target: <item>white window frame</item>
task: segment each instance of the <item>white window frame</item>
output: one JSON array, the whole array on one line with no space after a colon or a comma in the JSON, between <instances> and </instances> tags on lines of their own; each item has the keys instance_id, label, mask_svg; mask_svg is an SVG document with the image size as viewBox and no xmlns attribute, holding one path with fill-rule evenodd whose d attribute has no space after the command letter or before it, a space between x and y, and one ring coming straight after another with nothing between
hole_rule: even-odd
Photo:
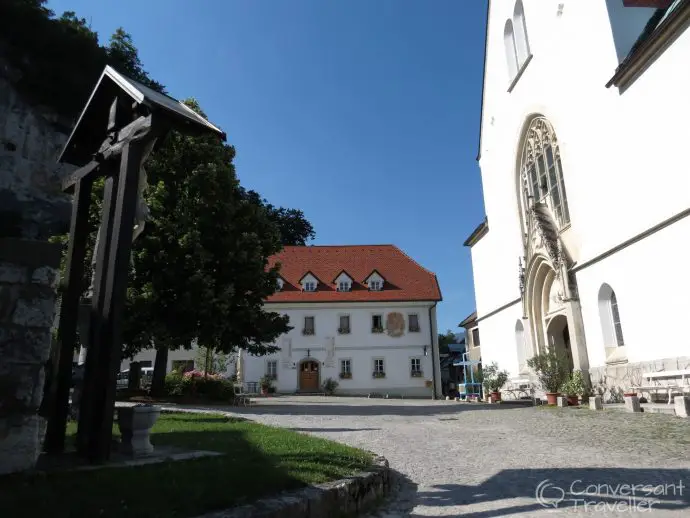
<instances>
[{"instance_id":1,"label":"white window frame","mask_svg":"<svg viewBox=\"0 0 690 518\"><path fill-rule=\"evenodd\" d=\"M351 283L347 281L340 281L337 287L337 291L342 292L347 292L351 291Z\"/></svg>"},{"instance_id":2,"label":"white window frame","mask_svg":"<svg viewBox=\"0 0 690 518\"><path fill-rule=\"evenodd\" d=\"M382 281L378 279L374 279L374 280L369 281L368 286L370 291L381 291L383 286L383 281Z\"/></svg>"},{"instance_id":3,"label":"white window frame","mask_svg":"<svg viewBox=\"0 0 690 518\"><path fill-rule=\"evenodd\" d=\"M339 370L340 368L339 374L348 374L352 375L352 359L350 358L341 358L339 361ZM342 368L345 366L345 362L347 362L347 369Z\"/></svg>"},{"instance_id":4,"label":"white window frame","mask_svg":"<svg viewBox=\"0 0 690 518\"><path fill-rule=\"evenodd\" d=\"M267 377L270 377L270 379L277 380L278 378L278 360L272 359L266 361L265 369L265 373ZM273 365L274 367L274 372L272 375L271 370L270 366Z\"/></svg>"},{"instance_id":5,"label":"white window frame","mask_svg":"<svg viewBox=\"0 0 690 518\"><path fill-rule=\"evenodd\" d=\"M418 313L409 313L408 316L408 332L421 332L421 327ZM409 317L415 317L417 321L417 324L415 329L413 329L411 323L411 318Z\"/></svg>"},{"instance_id":6,"label":"white window frame","mask_svg":"<svg viewBox=\"0 0 690 518\"><path fill-rule=\"evenodd\" d=\"M413 373L418 372L421 376L423 372L422 367L422 362L421 357L415 357L410 357L409 360L409 364L410 376L415 377ZM413 367L415 362L418 363L418 368L416 371Z\"/></svg>"},{"instance_id":7,"label":"white window frame","mask_svg":"<svg viewBox=\"0 0 690 518\"><path fill-rule=\"evenodd\" d=\"M622 325L620 318L620 303L617 295L614 289L608 284L604 283L600 288L598 295L598 303L601 329L606 358L606 362L610 364L621 363L627 362L627 356Z\"/></svg>"},{"instance_id":8,"label":"white window frame","mask_svg":"<svg viewBox=\"0 0 690 518\"><path fill-rule=\"evenodd\" d=\"M315 335L316 322L315 317L314 315L305 315L303 318L303 334L312 336ZM312 323L312 333L307 333L307 319L311 319Z\"/></svg>"},{"instance_id":9,"label":"white window frame","mask_svg":"<svg viewBox=\"0 0 690 518\"><path fill-rule=\"evenodd\" d=\"M383 357L376 357L372 359L373 363L373 368L372 372L377 373L383 373L385 376L385 358ZM380 371L377 367L378 365L378 362L381 362L381 367Z\"/></svg>"},{"instance_id":10,"label":"white window frame","mask_svg":"<svg viewBox=\"0 0 690 518\"><path fill-rule=\"evenodd\" d=\"M532 56L530 49L528 33L526 23L526 19L522 0L516 0L512 18L506 20L503 36L509 82L508 92L512 91L527 66L531 60Z\"/></svg>"},{"instance_id":11,"label":"white window frame","mask_svg":"<svg viewBox=\"0 0 690 518\"><path fill-rule=\"evenodd\" d=\"M338 333L341 334L348 334L351 332L352 328L352 319L350 315L351 314L346 314L342 313L344 314L338 314ZM342 323L341 319L343 318L346 317L348 322L347 332L343 332L344 330L342 327Z\"/></svg>"},{"instance_id":12,"label":"white window frame","mask_svg":"<svg viewBox=\"0 0 690 518\"><path fill-rule=\"evenodd\" d=\"M374 320L375 316L380 318L380 322L381 324L379 328L382 332L384 328L384 315L381 313L372 313L371 316L371 327L372 333L375 331L372 331L376 328L374 324Z\"/></svg>"},{"instance_id":13,"label":"white window frame","mask_svg":"<svg viewBox=\"0 0 690 518\"><path fill-rule=\"evenodd\" d=\"M304 291L307 292L315 292L316 290L316 282L312 281L305 281L304 284Z\"/></svg>"}]
</instances>

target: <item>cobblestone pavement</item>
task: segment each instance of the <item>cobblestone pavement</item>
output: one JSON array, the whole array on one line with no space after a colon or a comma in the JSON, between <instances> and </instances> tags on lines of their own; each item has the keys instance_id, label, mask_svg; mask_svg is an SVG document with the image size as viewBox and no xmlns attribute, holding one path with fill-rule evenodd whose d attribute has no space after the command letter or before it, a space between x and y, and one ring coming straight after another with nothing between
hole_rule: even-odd
<instances>
[{"instance_id":1,"label":"cobblestone pavement","mask_svg":"<svg viewBox=\"0 0 690 518\"><path fill-rule=\"evenodd\" d=\"M512 516L634 516L673 517L690 516L690 422L673 416L541 407L511 407L507 405L476 405L442 401L396 400L312 397L282 397L263 401L258 406L233 411L258 422L285 427L339 441L384 455L397 473L396 492L389 502L369 517L428 516L459 516L481 518ZM563 498L557 507L547 506ZM537 496L539 486L542 503Z\"/></svg>"}]
</instances>

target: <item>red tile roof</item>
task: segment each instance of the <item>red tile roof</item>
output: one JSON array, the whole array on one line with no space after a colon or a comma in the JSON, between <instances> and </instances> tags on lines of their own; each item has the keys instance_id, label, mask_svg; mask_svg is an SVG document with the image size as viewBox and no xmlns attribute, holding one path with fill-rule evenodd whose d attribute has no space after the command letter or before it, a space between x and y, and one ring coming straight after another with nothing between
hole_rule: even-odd
<instances>
[{"instance_id":1,"label":"red tile roof","mask_svg":"<svg viewBox=\"0 0 690 518\"><path fill-rule=\"evenodd\" d=\"M280 275L285 282L283 290L269 297L267 302L362 302L391 301L440 301L442 298L436 275L425 269L394 245L358 245L354 246L287 246L279 253L269 259L270 266L281 262ZM343 270L354 279L351 292L338 292L333 281ZM382 291L369 291L364 281L375 270L386 280ZM303 292L299 282L307 272L311 272L320 281L316 292Z\"/></svg>"}]
</instances>

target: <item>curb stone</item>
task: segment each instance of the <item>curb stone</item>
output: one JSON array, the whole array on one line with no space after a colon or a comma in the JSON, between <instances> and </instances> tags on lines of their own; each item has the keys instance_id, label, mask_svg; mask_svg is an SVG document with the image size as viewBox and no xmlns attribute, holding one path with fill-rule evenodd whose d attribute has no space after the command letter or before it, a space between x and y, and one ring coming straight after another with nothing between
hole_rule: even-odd
<instances>
[{"instance_id":1,"label":"curb stone","mask_svg":"<svg viewBox=\"0 0 690 518\"><path fill-rule=\"evenodd\" d=\"M370 510L390 493L390 480L389 463L383 456L377 456L369 469L353 476L335 481L307 487L300 490L285 492L275 496L259 500L255 503L213 512L196 517L199 518L313 518L351 516Z\"/></svg>"}]
</instances>

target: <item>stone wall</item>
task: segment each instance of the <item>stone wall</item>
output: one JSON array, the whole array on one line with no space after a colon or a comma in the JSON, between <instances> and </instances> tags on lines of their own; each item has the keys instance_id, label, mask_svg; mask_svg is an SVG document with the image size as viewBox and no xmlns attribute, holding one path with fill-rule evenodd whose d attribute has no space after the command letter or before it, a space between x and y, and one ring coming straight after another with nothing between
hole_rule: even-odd
<instances>
[{"instance_id":1,"label":"stone wall","mask_svg":"<svg viewBox=\"0 0 690 518\"><path fill-rule=\"evenodd\" d=\"M675 380L665 379L653 382L643 379L642 374L651 372L685 370L690 368L690 357L685 357L668 358L651 361L629 363L592 368L590 370L590 375L594 391L601 395L603 403L623 402L623 392L634 386L648 386L657 384L664 385ZM664 393L659 395L665 397Z\"/></svg>"},{"instance_id":2,"label":"stone wall","mask_svg":"<svg viewBox=\"0 0 690 518\"><path fill-rule=\"evenodd\" d=\"M57 165L57 158L68 136L65 130L68 125L45 108L36 107L24 100L14 86L18 77L0 59L0 474L32 468L38 456L42 422L37 413L43 397L46 364L51 352L51 328L54 322L57 274L60 260L60 247L46 242L50 236L67 232L71 206L70 198L61 193L59 179L73 168Z\"/></svg>"}]
</instances>

